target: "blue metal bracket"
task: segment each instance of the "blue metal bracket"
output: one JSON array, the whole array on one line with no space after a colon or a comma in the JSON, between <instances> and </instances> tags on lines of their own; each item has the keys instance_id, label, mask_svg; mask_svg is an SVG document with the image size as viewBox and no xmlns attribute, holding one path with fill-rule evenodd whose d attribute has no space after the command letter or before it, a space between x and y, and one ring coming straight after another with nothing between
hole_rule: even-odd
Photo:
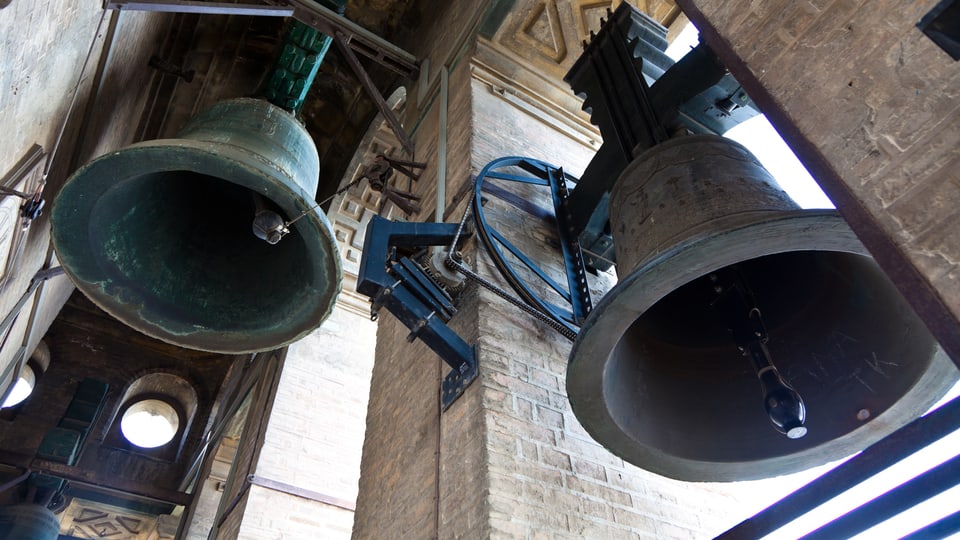
<instances>
[{"instance_id":1,"label":"blue metal bracket","mask_svg":"<svg viewBox=\"0 0 960 540\"><path fill-rule=\"evenodd\" d=\"M468 344L445 324L457 311L448 294L442 289L409 257L401 254L429 246L449 246L457 236L458 225L442 223L394 222L374 215L367 228L356 290L372 299L372 319L381 308L385 308L410 330L408 341L420 339L453 369L445 377L442 384L441 401L443 410L447 409L478 376L478 364L476 347Z\"/></svg>"},{"instance_id":2,"label":"blue metal bracket","mask_svg":"<svg viewBox=\"0 0 960 540\"><path fill-rule=\"evenodd\" d=\"M496 159L487 164L478 176L474 189L473 209L477 227L477 234L485 246L494 264L511 287L524 301L555 321L567 330L564 334L572 340L579 330L579 326L592 308L586 276L586 270L578 239L569 220L566 207L569 195L568 183L575 186L577 179L560 168L533 158L510 156ZM555 281L537 264L511 243L508 238L487 221L483 207L484 195L496 197L532 215L556 221L560 252L567 283L563 285ZM551 206L545 208L502 187L511 184L523 184L542 187L549 192ZM555 292L568 306L557 305L550 302L524 279L507 256L507 252L524 266L534 283L544 284Z\"/></svg>"}]
</instances>

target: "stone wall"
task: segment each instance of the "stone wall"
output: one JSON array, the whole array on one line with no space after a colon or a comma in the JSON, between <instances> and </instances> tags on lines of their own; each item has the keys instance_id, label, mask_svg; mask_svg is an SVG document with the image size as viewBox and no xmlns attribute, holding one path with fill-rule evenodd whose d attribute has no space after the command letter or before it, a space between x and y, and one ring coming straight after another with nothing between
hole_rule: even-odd
<instances>
[{"instance_id":1,"label":"stone wall","mask_svg":"<svg viewBox=\"0 0 960 540\"><path fill-rule=\"evenodd\" d=\"M721 0L680 0L682 6L707 40L774 124L834 202L860 238L954 359L960 357L960 334L956 330L960 316L960 243L955 232L960 224L957 208L960 161L960 75L955 62L914 26L935 3L857 0L775 1L747 5Z\"/></svg>"},{"instance_id":2,"label":"stone wall","mask_svg":"<svg viewBox=\"0 0 960 540\"><path fill-rule=\"evenodd\" d=\"M344 538L350 534L356 497L361 445L364 437L364 419L367 407L367 392L372 364L375 328L369 318L338 305L320 329L289 347L258 451L247 473L248 492L245 496L243 515L235 537L257 539L289 537ZM222 532L224 538L234 537Z\"/></svg>"},{"instance_id":3,"label":"stone wall","mask_svg":"<svg viewBox=\"0 0 960 540\"><path fill-rule=\"evenodd\" d=\"M6 135L0 150L0 176L6 177L36 143L48 154L58 147L51 163L39 162L20 184L7 186L31 193L38 188L45 168L49 170L43 195L49 205L69 172L92 157L132 142L146 95L136 90L148 84L150 72L145 65L167 23L165 14L106 12L102 22L99 4L67 0L40 3L17 1L0 10L0 35L5 36L0 52L0 127ZM34 294L23 297L37 269L58 264L49 249L49 220L47 211L23 235L23 250L18 257L11 251L0 254L0 270L10 274L0 287L0 319L8 315L22 299L24 304L0 350L0 389L5 390L18 369L15 360L28 357L72 291L72 284L64 277L56 277L42 284ZM16 214L21 200L7 196L3 200L3 235L11 235L21 224ZM90 59L82 80L79 75L89 49ZM71 110L71 102L79 80L79 92ZM57 147L61 126L65 128Z\"/></svg>"}]
</instances>

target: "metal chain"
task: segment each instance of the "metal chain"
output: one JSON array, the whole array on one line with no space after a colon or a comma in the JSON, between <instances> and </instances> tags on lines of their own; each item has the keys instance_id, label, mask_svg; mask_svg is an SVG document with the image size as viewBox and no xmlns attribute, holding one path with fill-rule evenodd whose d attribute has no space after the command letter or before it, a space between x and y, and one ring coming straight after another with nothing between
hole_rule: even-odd
<instances>
[{"instance_id":1,"label":"metal chain","mask_svg":"<svg viewBox=\"0 0 960 540\"><path fill-rule=\"evenodd\" d=\"M464 211L453 239L448 250L448 260L454 262L453 255L455 252L456 246L459 241L471 208L471 204L467 204ZM476 183L480 180L478 178L474 180L474 192L476 189Z\"/></svg>"},{"instance_id":2,"label":"metal chain","mask_svg":"<svg viewBox=\"0 0 960 540\"><path fill-rule=\"evenodd\" d=\"M471 270L461 263L452 259L448 259L448 263L452 264L453 268L462 274L467 278L486 288L495 294L537 319L545 323L562 335L572 341L576 339L577 334L558 322L548 315L517 298Z\"/></svg>"},{"instance_id":3,"label":"metal chain","mask_svg":"<svg viewBox=\"0 0 960 540\"><path fill-rule=\"evenodd\" d=\"M446 264L451 268L462 274L468 279L487 289L535 318L546 324L571 341L576 339L577 334L548 315L519 299L473 271L454 258L455 248L459 240L466 221L470 213L471 205L467 204L453 240L447 252Z\"/></svg>"}]
</instances>

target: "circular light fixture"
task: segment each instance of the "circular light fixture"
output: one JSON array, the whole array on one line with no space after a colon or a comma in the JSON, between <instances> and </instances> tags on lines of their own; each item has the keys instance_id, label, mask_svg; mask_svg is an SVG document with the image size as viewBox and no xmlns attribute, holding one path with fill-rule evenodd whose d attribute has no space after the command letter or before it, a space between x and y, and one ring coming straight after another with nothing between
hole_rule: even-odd
<instances>
[{"instance_id":1,"label":"circular light fixture","mask_svg":"<svg viewBox=\"0 0 960 540\"><path fill-rule=\"evenodd\" d=\"M121 430L125 438L131 443L142 448L156 448L170 442L176 434L179 426L179 413L167 402L155 399L146 399L137 402L127 408L121 419Z\"/></svg>"},{"instance_id":2,"label":"circular light fixture","mask_svg":"<svg viewBox=\"0 0 960 540\"><path fill-rule=\"evenodd\" d=\"M36 382L36 375L32 368L28 365L24 365L22 369L19 377L10 392L7 398L0 408L9 408L17 405L23 402L32 392Z\"/></svg>"}]
</instances>

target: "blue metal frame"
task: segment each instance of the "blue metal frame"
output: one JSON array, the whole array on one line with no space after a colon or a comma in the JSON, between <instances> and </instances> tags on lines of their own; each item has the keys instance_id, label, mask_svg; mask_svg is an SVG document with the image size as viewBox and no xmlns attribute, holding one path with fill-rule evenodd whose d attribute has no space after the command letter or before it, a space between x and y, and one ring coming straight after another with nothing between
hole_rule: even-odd
<instances>
[{"instance_id":1,"label":"blue metal frame","mask_svg":"<svg viewBox=\"0 0 960 540\"><path fill-rule=\"evenodd\" d=\"M566 173L560 168L535 159L511 156L497 159L486 165L477 179L474 190L474 212L478 235L492 256L494 263L514 290L521 298L576 334L582 321L592 308L584 263L579 243L567 219L568 182L575 184L578 179ZM508 202L514 202L498 194L498 190L486 189L486 180L499 180L549 188L553 204L552 215L556 220L567 284L565 288L546 274L541 268L488 223L484 215L483 202L484 194L497 197ZM569 308L561 307L547 301L535 292L519 275L507 259L504 248L570 304ZM513 167L519 168L533 176L524 176L502 172ZM526 200L523 206L515 204L521 210L529 211L531 203ZM537 207L536 214L550 214Z\"/></svg>"},{"instance_id":2,"label":"blue metal frame","mask_svg":"<svg viewBox=\"0 0 960 540\"><path fill-rule=\"evenodd\" d=\"M456 311L449 296L421 271L419 266L406 257L398 257L396 248L418 248L426 246L448 246L457 237L457 224L433 223L393 222L375 215L368 225L358 278L357 291L373 300L373 317L382 306L387 309L411 331L408 340L420 339L453 369L445 377L442 384L441 402L443 410L447 409L475 379L478 373L477 348L468 344L445 324Z\"/></svg>"}]
</instances>

